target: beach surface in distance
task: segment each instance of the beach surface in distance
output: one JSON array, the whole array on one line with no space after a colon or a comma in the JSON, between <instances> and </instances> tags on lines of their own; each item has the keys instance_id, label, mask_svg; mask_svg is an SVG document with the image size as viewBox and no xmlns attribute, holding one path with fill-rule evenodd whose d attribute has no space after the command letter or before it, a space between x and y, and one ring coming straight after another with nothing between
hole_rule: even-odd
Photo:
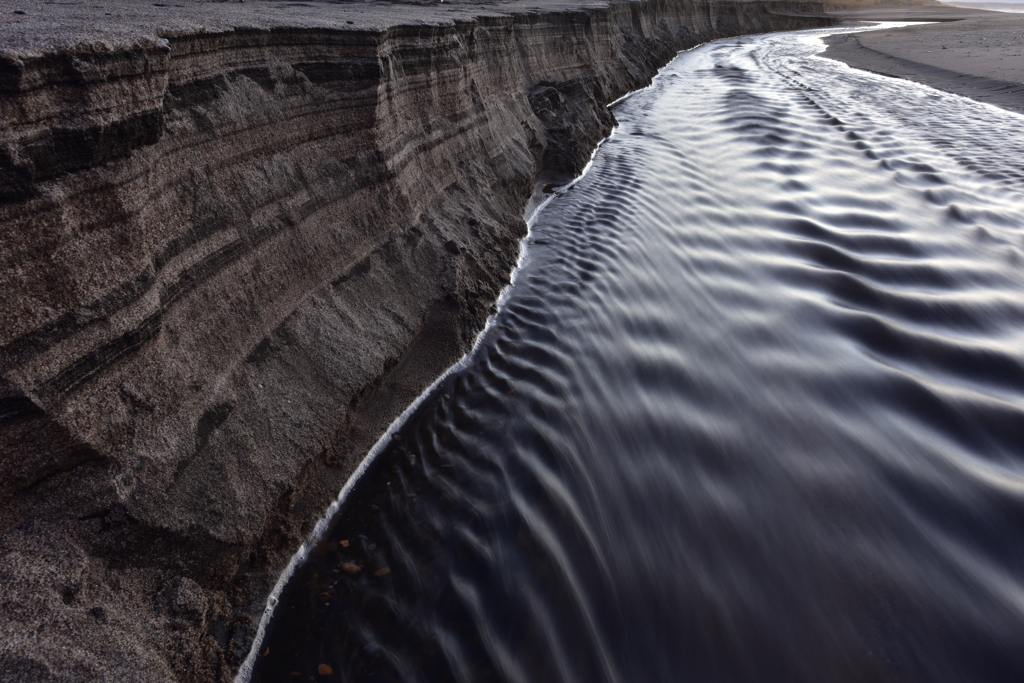
<instances>
[{"instance_id":1,"label":"beach surface in distance","mask_svg":"<svg viewBox=\"0 0 1024 683\"><path fill-rule=\"evenodd\" d=\"M937 5L937 6L851 10L842 11L843 18L852 21L927 21L932 23L895 29L886 29L830 37L824 56L842 61L852 66L890 76L907 79L1024 114L1024 14L988 11Z\"/></svg>"}]
</instances>

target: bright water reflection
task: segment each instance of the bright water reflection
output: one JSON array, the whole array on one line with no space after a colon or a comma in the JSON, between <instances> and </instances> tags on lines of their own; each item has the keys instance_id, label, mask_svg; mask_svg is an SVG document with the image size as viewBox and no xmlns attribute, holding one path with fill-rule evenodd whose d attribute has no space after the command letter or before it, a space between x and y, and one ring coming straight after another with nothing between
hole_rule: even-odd
<instances>
[{"instance_id":1,"label":"bright water reflection","mask_svg":"<svg viewBox=\"0 0 1024 683\"><path fill-rule=\"evenodd\" d=\"M616 107L620 128L601 150L589 175L544 210L531 233L527 260L505 306L465 369L444 381L382 453L337 515L333 529L284 594L254 680L449 681L1021 681L1024 669L1024 117L810 56L821 48L813 32L723 40L680 55L651 86Z\"/></svg>"}]
</instances>

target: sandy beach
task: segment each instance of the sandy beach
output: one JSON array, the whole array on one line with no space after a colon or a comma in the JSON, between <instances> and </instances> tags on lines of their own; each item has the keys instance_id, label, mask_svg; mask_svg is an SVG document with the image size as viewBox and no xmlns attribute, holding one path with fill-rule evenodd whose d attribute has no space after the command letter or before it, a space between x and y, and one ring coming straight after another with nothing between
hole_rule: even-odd
<instances>
[{"instance_id":1,"label":"sandy beach","mask_svg":"<svg viewBox=\"0 0 1024 683\"><path fill-rule=\"evenodd\" d=\"M845 19L853 21L927 21L936 23L897 29L889 29L832 37L825 56L845 62L852 66L890 76L911 80L1024 114L1024 15L938 5L940 6L847 11L842 13Z\"/></svg>"}]
</instances>

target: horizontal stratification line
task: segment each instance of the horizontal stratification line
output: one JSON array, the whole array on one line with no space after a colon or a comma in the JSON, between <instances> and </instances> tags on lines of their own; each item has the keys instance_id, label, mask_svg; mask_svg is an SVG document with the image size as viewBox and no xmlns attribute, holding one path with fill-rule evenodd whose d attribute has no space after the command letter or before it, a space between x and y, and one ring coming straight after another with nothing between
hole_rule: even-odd
<instances>
[{"instance_id":1,"label":"horizontal stratification line","mask_svg":"<svg viewBox=\"0 0 1024 683\"><path fill-rule=\"evenodd\" d=\"M89 353L43 384L37 393L48 401L56 401L120 359L132 353L159 332L161 320L164 314L162 309L148 316L138 327Z\"/></svg>"},{"instance_id":2,"label":"horizontal stratification line","mask_svg":"<svg viewBox=\"0 0 1024 683\"><path fill-rule=\"evenodd\" d=\"M158 279L149 269L102 298L84 312L72 311L0 348L0 373L7 372L132 304L149 292ZM333 200L313 199L299 206L297 219L273 221L266 229L249 231L244 238L230 242L180 273L161 295L159 314L165 313L176 302L222 270L284 230L302 222L315 213L377 183L380 178L367 174L350 186L347 193ZM45 383L42 392L47 398L56 399L75 389L99 371L100 366L85 373L83 364L101 363L104 368L126 356L122 353L100 352L108 347L127 345L130 353L141 345L123 341L134 334L133 330L91 352ZM197 241L208 234L208 230L196 230ZM394 173L384 171L385 179L393 179Z\"/></svg>"}]
</instances>

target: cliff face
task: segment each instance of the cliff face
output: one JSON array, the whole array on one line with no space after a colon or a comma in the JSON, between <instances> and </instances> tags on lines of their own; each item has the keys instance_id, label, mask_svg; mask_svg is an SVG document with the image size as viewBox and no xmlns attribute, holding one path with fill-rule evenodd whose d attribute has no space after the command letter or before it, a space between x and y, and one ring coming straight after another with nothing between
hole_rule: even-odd
<instances>
[{"instance_id":1,"label":"cliff face","mask_svg":"<svg viewBox=\"0 0 1024 683\"><path fill-rule=\"evenodd\" d=\"M346 23L344 5L325 5L316 25L294 26L282 16L215 30L161 30L159 16L141 37L37 48L23 33L0 58L0 551L0 678L7 680L227 680L234 674L275 577L374 440L419 391L467 349L513 266L525 228L521 211L540 167L577 172L614 121L603 105L646 82L678 50L720 36L822 25L813 3L648 1L541 9L505 5L433 11L417 24L384 19L371 28Z\"/></svg>"}]
</instances>

